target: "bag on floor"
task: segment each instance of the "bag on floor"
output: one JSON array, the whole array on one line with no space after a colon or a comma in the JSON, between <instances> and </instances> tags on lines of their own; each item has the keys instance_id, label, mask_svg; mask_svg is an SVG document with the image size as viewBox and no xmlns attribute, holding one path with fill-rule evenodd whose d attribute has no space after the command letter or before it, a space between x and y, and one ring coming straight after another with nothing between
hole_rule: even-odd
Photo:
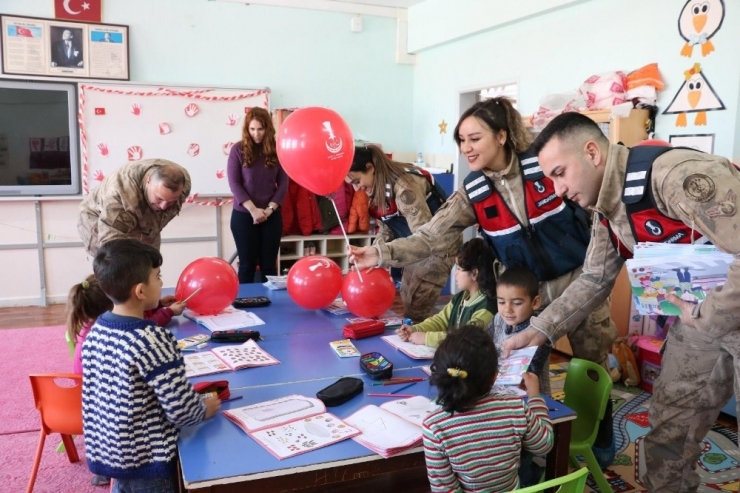
<instances>
[{"instance_id":1,"label":"bag on floor","mask_svg":"<svg viewBox=\"0 0 740 493\"><path fill-rule=\"evenodd\" d=\"M621 379L625 386L637 386L640 382L640 371L634 353L630 347L626 342L624 338L619 338L612 346L611 352L616 358L619 363L621 370Z\"/></svg>"}]
</instances>

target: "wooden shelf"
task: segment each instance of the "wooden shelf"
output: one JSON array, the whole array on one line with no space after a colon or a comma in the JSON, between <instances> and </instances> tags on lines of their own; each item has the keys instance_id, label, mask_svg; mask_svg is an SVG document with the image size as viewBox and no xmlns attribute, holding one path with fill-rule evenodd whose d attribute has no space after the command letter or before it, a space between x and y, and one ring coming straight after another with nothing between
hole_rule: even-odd
<instances>
[{"instance_id":1,"label":"wooden shelf","mask_svg":"<svg viewBox=\"0 0 740 493\"><path fill-rule=\"evenodd\" d=\"M278 266L281 273L286 269L289 269L294 262L308 255L304 253L308 244L313 244L315 248L315 254L325 256L335 260L344 273L349 267L346 250L346 243L343 235L311 235L307 236L295 235L282 237L280 245L280 251L278 255ZM376 235L364 234L352 234L347 236L351 244L358 246L370 246Z\"/></svg>"}]
</instances>

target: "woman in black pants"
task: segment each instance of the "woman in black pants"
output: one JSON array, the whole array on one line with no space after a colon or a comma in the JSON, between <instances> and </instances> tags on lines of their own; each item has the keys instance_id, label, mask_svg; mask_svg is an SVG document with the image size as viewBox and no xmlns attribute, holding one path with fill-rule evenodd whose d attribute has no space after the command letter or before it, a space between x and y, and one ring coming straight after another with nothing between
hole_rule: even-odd
<instances>
[{"instance_id":1,"label":"woman in black pants","mask_svg":"<svg viewBox=\"0 0 740 493\"><path fill-rule=\"evenodd\" d=\"M230 188L234 197L234 203L231 221L231 229L235 241L239 259L238 277L240 283L253 283L258 265L263 283L268 275L277 275L277 259L282 231L282 220L280 208L288 189L288 177L278 162L276 150L275 130L269 113L263 108L256 107L250 109L245 116L241 142L234 145L231 149L227 164L227 172Z\"/></svg>"}]
</instances>

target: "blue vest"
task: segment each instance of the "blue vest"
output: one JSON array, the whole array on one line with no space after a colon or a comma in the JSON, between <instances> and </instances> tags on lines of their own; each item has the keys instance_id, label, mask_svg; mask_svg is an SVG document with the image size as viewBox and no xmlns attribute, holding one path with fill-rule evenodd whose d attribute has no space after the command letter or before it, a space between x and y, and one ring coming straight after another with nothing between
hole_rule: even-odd
<instances>
[{"instance_id":1,"label":"blue vest","mask_svg":"<svg viewBox=\"0 0 740 493\"><path fill-rule=\"evenodd\" d=\"M370 215L375 218L381 220L386 226L390 228L396 238L404 238L412 235L411 231L406 218L401 215L394 198L393 199L391 194L392 186L386 183L386 201L387 207L381 214L375 206L370 207ZM425 170L414 168L408 168L406 171L411 174L423 176L431 184L431 190L427 195L426 202L433 216L448 197L443 188L434 179L433 175Z\"/></svg>"},{"instance_id":2,"label":"blue vest","mask_svg":"<svg viewBox=\"0 0 740 493\"><path fill-rule=\"evenodd\" d=\"M534 272L540 281L552 280L574 270L583 264L590 239L588 214L574 204L557 196L552 181L544 176L536 156L526 153L519 156L524 187L525 211L530 224L524 227L488 177L481 171L470 173L464 182L465 191L474 208L480 231L492 253L506 268L525 267Z\"/></svg>"},{"instance_id":3,"label":"blue vest","mask_svg":"<svg viewBox=\"0 0 740 493\"><path fill-rule=\"evenodd\" d=\"M622 196L622 201L625 205L630 226L635 242L690 243L708 243L699 231L693 230L681 220L677 220L664 215L657 208L650 181L653 162L662 154L676 148L663 146L638 146L630 149L626 167L625 178ZM632 259L632 254L617 238L606 219L600 215L601 222L608 228L613 246L624 259Z\"/></svg>"}]
</instances>

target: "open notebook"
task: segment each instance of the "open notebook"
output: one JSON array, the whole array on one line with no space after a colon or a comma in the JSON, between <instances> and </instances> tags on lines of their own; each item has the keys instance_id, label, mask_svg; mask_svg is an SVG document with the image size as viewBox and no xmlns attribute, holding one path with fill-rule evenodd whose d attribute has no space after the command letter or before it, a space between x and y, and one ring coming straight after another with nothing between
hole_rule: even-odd
<instances>
[{"instance_id":1,"label":"open notebook","mask_svg":"<svg viewBox=\"0 0 740 493\"><path fill-rule=\"evenodd\" d=\"M419 345L409 342L402 341L399 336L394 334L395 335L382 336L381 339L413 359L433 359L436 349L425 345Z\"/></svg>"},{"instance_id":2,"label":"open notebook","mask_svg":"<svg viewBox=\"0 0 740 493\"><path fill-rule=\"evenodd\" d=\"M300 395L291 395L285 397L228 410L222 412L226 417L238 426L279 460L314 450L357 435L361 432L328 412L320 400Z\"/></svg>"},{"instance_id":3,"label":"open notebook","mask_svg":"<svg viewBox=\"0 0 740 493\"><path fill-rule=\"evenodd\" d=\"M218 331L247 328L258 325L263 325L265 322L252 312L242 310L229 306L219 313L214 315L201 315L188 309L182 314L186 317L211 331Z\"/></svg>"},{"instance_id":4,"label":"open notebook","mask_svg":"<svg viewBox=\"0 0 740 493\"><path fill-rule=\"evenodd\" d=\"M362 434L355 436L354 440L385 458L391 457L411 448L420 446L422 442L422 424L425 418L440 407L427 398L422 396L386 402L380 406L370 405L364 407L344 420L347 424L360 430Z\"/></svg>"},{"instance_id":5,"label":"open notebook","mask_svg":"<svg viewBox=\"0 0 740 493\"><path fill-rule=\"evenodd\" d=\"M186 378L242 369L251 367L275 365L281 363L268 353L261 349L254 340L249 340L243 344L218 347L208 351L187 354L183 356L186 369Z\"/></svg>"}]
</instances>

